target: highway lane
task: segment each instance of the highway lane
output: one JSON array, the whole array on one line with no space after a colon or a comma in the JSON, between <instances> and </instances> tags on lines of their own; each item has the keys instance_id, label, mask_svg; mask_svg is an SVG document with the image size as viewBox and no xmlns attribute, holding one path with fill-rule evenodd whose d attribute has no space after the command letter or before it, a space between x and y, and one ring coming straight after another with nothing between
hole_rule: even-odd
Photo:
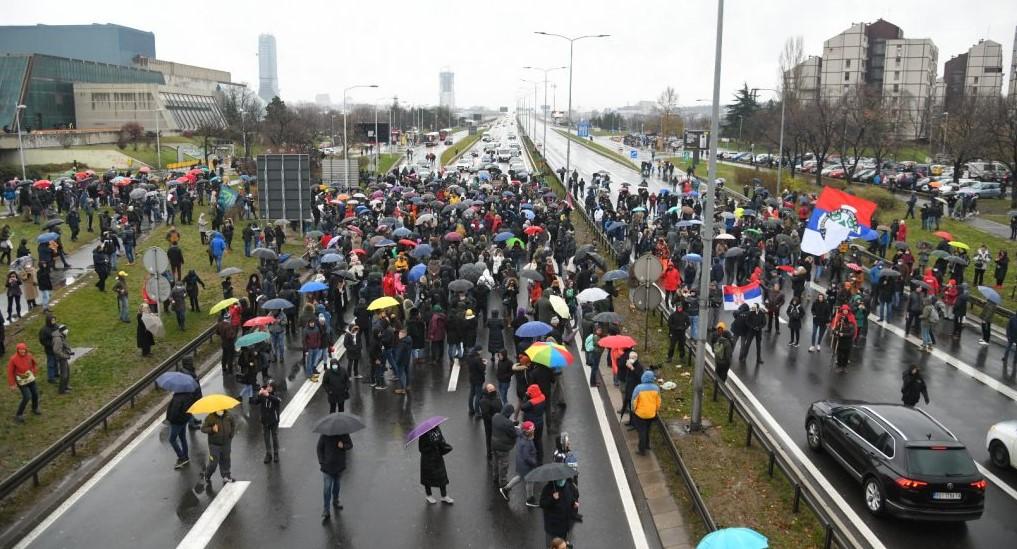
<instances>
[{"instance_id":1,"label":"highway lane","mask_svg":"<svg viewBox=\"0 0 1017 549\"><path fill-rule=\"evenodd\" d=\"M974 458L993 475L1011 487L1017 487L1017 474L1011 470L1002 471L990 466L984 444L985 432L992 423L1017 416L1014 400L974 378L957 367L982 374L1005 390L1017 387L1012 371L1004 375L1000 360L1002 350L998 345L986 346L977 345L977 329L967 326L960 342L951 341L949 335L938 335L937 353L931 355L917 351L917 338L903 339L903 315L896 315L889 328L872 323L866 343L855 352L847 374L835 374L832 367L833 356L827 346L820 354L808 353L808 345L795 349L788 347L786 326L780 337L764 336L764 364L756 366L751 359L745 366L735 365L732 370L748 387L797 444L805 449L804 418L807 407L812 401L828 398L849 398L873 401L900 402L901 375L908 365L917 363L923 367L932 402L926 409L951 429L968 447ZM869 517L863 505L860 486L826 455L811 454L811 459L888 547L918 546L987 548L1013 546L1017 541L1017 526L1012 519L1017 511L1017 501L992 483L987 491L986 512L980 520L958 525L921 523ZM582 147L573 146L572 158L580 173L589 180L589 174L602 169L621 175L638 177L637 172L626 173L620 164ZM548 156L554 168L564 164L564 137L551 138L549 131ZM803 337L808 338L811 322L806 318ZM725 312L721 317L730 323L731 315ZM940 327L948 331L950 322L944 321Z\"/></svg>"}]
</instances>

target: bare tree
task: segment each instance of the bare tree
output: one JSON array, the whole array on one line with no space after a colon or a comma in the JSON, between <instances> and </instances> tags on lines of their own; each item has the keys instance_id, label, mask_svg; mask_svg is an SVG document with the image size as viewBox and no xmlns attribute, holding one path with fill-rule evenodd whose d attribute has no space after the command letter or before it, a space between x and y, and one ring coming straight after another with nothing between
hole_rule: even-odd
<instances>
[{"instance_id":1,"label":"bare tree","mask_svg":"<svg viewBox=\"0 0 1017 549\"><path fill-rule=\"evenodd\" d=\"M993 99L990 108L991 118L991 150L994 156L999 159L1007 165L1011 174L1011 207L1017 209L1017 186L1012 179L1017 172L1017 97L1010 96L1006 98L1000 97Z\"/></svg>"},{"instance_id":2,"label":"bare tree","mask_svg":"<svg viewBox=\"0 0 1017 549\"><path fill-rule=\"evenodd\" d=\"M840 105L841 114L844 118L844 126L840 150L841 156L841 165L844 172L845 180L849 180L856 173L858 164L869 143L869 136L878 122L876 118L882 115L879 108L882 103L881 97L875 90L865 86L857 86L842 97Z\"/></svg>"},{"instance_id":3,"label":"bare tree","mask_svg":"<svg viewBox=\"0 0 1017 549\"><path fill-rule=\"evenodd\" d=\"M840 140L843 122L840 109L837 105L825 100L820 99L815 101L811 101L801 107L800 130L807 148L815 155L816 165L816 185L820 186L822 182L821 172L825 162L835 144Z\"/></svg>"},{"instance_id":4,"label":"bare tree","mask_svg":"<svg viewBox=\"0 0 1017 549\"><path fill-rule=\"evenodd\" d=\"M991 134L985 129L992 126L992 104L990 98L978 97L964 97L957 100L944 127L944 149L953 161L954 172L952 181L957 182L961 175L964 165L969 161L984 155L990 148L992 143Z\"/></svg>"},{"instance_id":5,"label":"bare tree","mask_svg":"<svg viewBox=\"0 0 1017 549\"><path fill-rule=\"evenodd\" d=\"M660 131L660 137L664 138L668 135L672 135L671 131L675 131L671 124L672 117L677 117L679 98L678 94L672 86L667 86L658 97L656 108L659 114L660 119L659 123Z\"/></svg>"},{"instance_id":6,"label":"bare tree","mask_svg":"<svg viewBox=\"0 0 1017 549\"><path fill-rule=\"evenodd\" d=\"M782 100L793 100L797 98L798 92L801 88L801 78L799 66L804 60L804 43L802 35L786 38L784 46L779 57L778 68L778 79Z\"/></svg>"},{"instance_id":7,"label":"bare tree","mask_svg":"<svg viewBox=\"0 0 1017 549\"><path fill-rule=\"evenodd\" d=\"M225 120L226 124L223 136L235 141L239 141L244 147L243 156L248 159L251 155L251 149L258 133L260 124L263 117L263 111L260 101L254 92L247 88L233 87L231 86L219 92L216 97L217 102Z\"/></svg>"}]
</instances>

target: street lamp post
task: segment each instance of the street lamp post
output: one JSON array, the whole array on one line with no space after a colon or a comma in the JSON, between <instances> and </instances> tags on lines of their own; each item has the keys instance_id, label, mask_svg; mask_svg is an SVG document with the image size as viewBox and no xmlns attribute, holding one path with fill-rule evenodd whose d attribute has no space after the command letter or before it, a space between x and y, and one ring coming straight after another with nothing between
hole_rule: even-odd
<instances>
[{"instance_id":1,"label":"street lamp post","mask_svg":"<svg viewBox=\"0 0 1017 549\"><path fill-rule=\"evenodd\" d=\"M19 153L22 175L22 180L27 179L22 136L22 123L21 125L22 112L27 106L19 103L16 107L16 118L15 120L17 129Z\"/></svg>"},{"instance_id":2,"label":"street lamp post","mask_svg":"<svg viewBox=\"0 0 1017 549\"><path fill-rule=\"evenodd\" d=\"M567 133L571 134L572 118L572 90L574 42L587 38L603 38L611 36L607 34L593 35L585 35L573 38L558 34L539 31L534 32L541 35L557 37L568 41L570 46L569 63L569 82L568 105L568 111L566 125ZM566 145L567 149L566 154L566 173L571 172L570 159L571 143L571 139L566 139Z\"/></svg>"},{"instance_id":3,"label":"street lamp post","mask_svg":"<svg viewBox=\"0 0 1017 549\"><path fill-rule=\"evenodd\" d=\"M782 171L784 159L783 152L783 145L785 121L785 109L786 101L782 93L775 89L763 88L754 88L753 92L758 90L771 91L775 93L781 94L780 98L781 102L781 116L779 136L779 155L777 181L776 184L776 194L779 198L781 195ZM792 163L795 159L791 159Z\"/></svg>"},{"instance_id":4,"label":"street lamp post","mask_svg":"<svg viewBox=\"0 0 1017 549\"><path fill-rule=\"evenodd\" d=\"M719 133L719 115L723 30L723 12L724 0L718 0L713 96L707 188L703 218L702 233L703 246L702 271L700 275L699 311L709 311L709 287L710 281L709 270L712 264L714 233L715 184L717 173L717 137ZM691 418L689 426L689 431L702 431L702 408L707 322L700 322L696 336L697 342L693 380L693 398Z\"/></svg>"},{"instance_id":5,"label":"street lamp post","mask_svg":"<svg viewBox=\"0 0 1017 549\"><path fill-rule=\"evenodd\" d=\"M544 68L529 66L528 66L522 68L527 69L541 71L544 73L544 77L543 81L544 87L544 98L542 107L543 115L543 135L542 142L546 150L547 120L548 115L547 110L547 87L548 81L547 76L549 72L556 70L562 70L566 68L565 66L548 68Z\"/></svg>"},{"instance_id":6,"label":"street lamp post","mask_svg":"<svg viewBox=\"0 0 1017 549\"><path fill-rule=\"evenodd\" d=\"M534 88L533 95L533 102L531 107L532 111L531 116L531 123L530 121L531 128L527 130L529 134L532 142L534 138L536 133L536 120L535 111L537 100L537 90L538 81L529 80L520 78L520 80L524 82L533 84Z\"/></svg>"},{"instance_id":7,"label":"street lamp post","mask_svg":"<svg viewBox=\"0 0 1017 549\"><path fill-rule=\"evenodd\" d=\"M348 116L347 103L347 95L349 90L360 88L376 88L379 86L375 84L368 85L357 85L345 88L343 92L343 159L345 163L344 176L344 184L347 190L350 188L348 177L349 173L348 152L347 123Z\"/></svg>"}]
</instances>

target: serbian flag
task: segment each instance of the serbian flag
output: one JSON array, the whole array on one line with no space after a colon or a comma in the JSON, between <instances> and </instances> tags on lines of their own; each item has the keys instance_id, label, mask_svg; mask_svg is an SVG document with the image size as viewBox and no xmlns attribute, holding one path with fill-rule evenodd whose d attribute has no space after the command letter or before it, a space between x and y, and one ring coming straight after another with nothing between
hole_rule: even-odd
<instances>
[{"instance_id":1,"label":"serbian flag","mask_svg":"<svg viewBox=\"0 0 1017 549\"><path fill-rule=\"evenodd\" d=\"M836 248L843 242L852 238L862 238L868 240L878 237L878 232L871 230L871 218L876 208L876 204L872 202L830 187L825 187L817 200L807 224L801 243L801 251L817 256L821 256Z\"/></svg>"},{"instance_id":2,"label":"serbian flag","mask_svg":"<svg viewBox=\"0 0 1017 549\"><path fill-rule=\"evenodd\" d=\"M725 285L723 288L724 310L736 310L743 304L763 304L762 290L758 282L753 282L743 286Z\"/></svg>"}]
</instances>

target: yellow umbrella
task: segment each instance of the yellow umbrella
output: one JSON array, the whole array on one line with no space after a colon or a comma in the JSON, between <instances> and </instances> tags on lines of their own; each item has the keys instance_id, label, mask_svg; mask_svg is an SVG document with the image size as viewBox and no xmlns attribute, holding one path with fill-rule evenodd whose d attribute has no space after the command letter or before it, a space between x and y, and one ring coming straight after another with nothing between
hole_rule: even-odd
<instances>
[{"instance_id":1,"label":"yellow umbrella","mask_svg":"<svg viewBox=\"0 0 1017 549\"><path fill-rule=\"evenodd\" d=\"M373 311L387 308L400 305L400 302L394 298L389 296L384 296L376 299L368 306L367 311Z\"/></svg>"},{"instance_id":2,"label":"yellow umbrella","mask_svg":"<svg viewBox=\"0 0 1017 549\"><path fill-rule=\"evenodd\" d=\"M970 246L965 243L958 241L951 241L947 243L949 246L966 250L970 250Z\"/></svg>"},{"instance_id":3,"label":"yellow umbrella","mask_svg":"<svg viewBox=\"0 0 1017 549\"><path fill-rule=\"evenodd\" d=\"M569 308L565 300L561 297L556 295L552 295L549 299L551 305L554 311L560 316L564 318L570 318L570 313Z\"/></svg>"},{"instance_id":4,"label":"yellow umbrella","mask_svg":"<svg viewBox=\"0 0 1017 549\"><path fill-rule=\"evenodd\" d=\"M228 410L240 404L238 400L223 394L211 394L200 399L190 406L187 412L193 414L208 414L223 410Z\"/></svg>"},{"instance_id":5,"label":"yellow umbrella","mask_svg":"<svg viewBox=\"0 0 1017 549\"><path fill-rule=\"evenodd\" d=\"M221 301L214 305L210 310L210 315L216 314L239 302L238 298L229 298Z\"/></svg>"}]
</instances>

